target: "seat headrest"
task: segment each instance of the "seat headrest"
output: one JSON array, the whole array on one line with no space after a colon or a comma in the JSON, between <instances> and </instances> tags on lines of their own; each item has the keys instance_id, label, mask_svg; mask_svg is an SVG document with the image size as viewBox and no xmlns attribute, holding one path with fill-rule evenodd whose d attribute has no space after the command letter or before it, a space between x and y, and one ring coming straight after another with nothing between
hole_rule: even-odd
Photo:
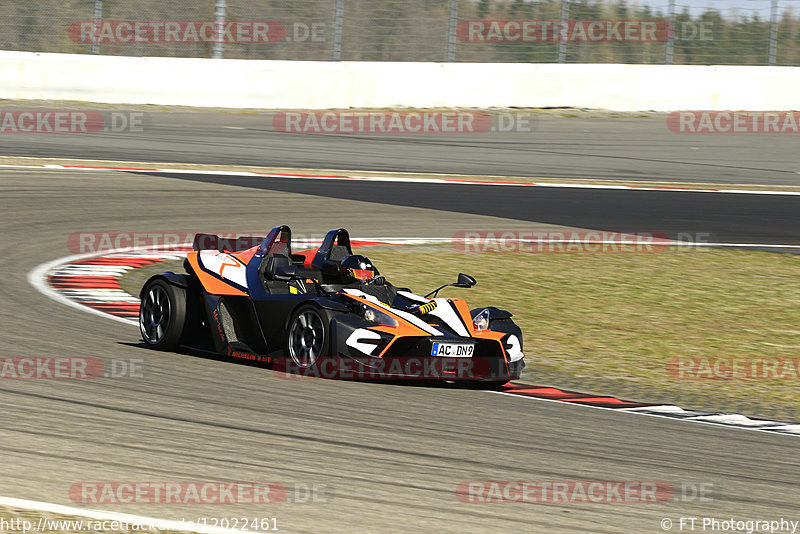
<instances>
[{"instance_id":1,"label":"seat headrest","mask_svg":"<svg viewBox=\"0 0 800 534\"><path fill-rule=\"evenodd\" d=\"M275 272L278 267L283 267L291 265L291 261L288 256L280 255L269 255L265 259L264 277L269 280L273 280L274 278Z\"/></svg>"}]
</instances>

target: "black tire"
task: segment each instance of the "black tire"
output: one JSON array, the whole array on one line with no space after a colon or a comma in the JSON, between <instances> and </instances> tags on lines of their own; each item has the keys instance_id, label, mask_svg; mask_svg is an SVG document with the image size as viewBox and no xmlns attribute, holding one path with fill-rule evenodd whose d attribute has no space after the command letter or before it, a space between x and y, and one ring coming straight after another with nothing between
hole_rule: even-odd
<instances>
[{"instance_id":1,"label":"black tire","mask_svg":"<svg viewBox=\"0 0 800 534\"><path fill-rule=\"evenodd\" d=\"M330 345L330 319L327 313L318 306L307 304L299 307L293 314L286 331L286 356L291 359L298 367L305 369L314 365L322 358L328 355L328 349Z\"/></svg>"},{"instance_id":2,"label":"black tire","mask_svg":"<svg viewBox=\"0 0 800 534\"><path fill-rule=\"evenodd\" d=\"M173 285L161 279L157 279L148 283L142 291L142 302L139 313L140 332L145 343L150 347L158 350L173 351L179 347L186 322L186 293L184 289Z\"/></svg>"}]
</instances>

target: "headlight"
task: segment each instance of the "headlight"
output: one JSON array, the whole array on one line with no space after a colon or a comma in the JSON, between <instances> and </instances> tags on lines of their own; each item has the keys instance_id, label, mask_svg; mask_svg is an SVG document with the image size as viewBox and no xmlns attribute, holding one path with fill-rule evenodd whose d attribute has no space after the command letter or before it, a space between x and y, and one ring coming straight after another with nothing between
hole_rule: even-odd
<instances>
[{"instance_id":1,"label":"headlight","mask_svg":"<svg viewBox=\"0 0 800 534\"><path fill-rule=\"evenodd\" d=\"M399 325L396 319L390 315L378 309L364 305L362 309L363 311L363 316L365 320L386 326L391 326L395 327Z\"/></svg>"},{"instance_id":2,"label":"headlight","mask_svg":"<svg viewBox=\"0 0 800 534\"><path fill-rule=\"evenodd\" d=\"M483 309L482 311L473 317L473 323L475 331L478 333L488 329L490 320L490 313L488 309Z\"/></svg>"}]
</instances>

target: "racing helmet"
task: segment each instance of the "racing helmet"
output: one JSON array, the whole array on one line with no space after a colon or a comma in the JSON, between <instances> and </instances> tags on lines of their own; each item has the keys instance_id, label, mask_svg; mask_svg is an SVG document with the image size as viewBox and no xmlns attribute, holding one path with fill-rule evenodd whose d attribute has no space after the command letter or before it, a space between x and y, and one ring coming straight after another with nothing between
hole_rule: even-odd
<instances>
[{"instance_id":1,"label":"racing helmet","mask_svg":"<svg viewBox=\"0 0 800 534\"><path fill-rule=\"evenodd\" d=\"M341 263L341 271L346 284L370 279L379 275L379 271L368 258L362 255L350 255L343 259Z\"/></svg>"}]
</instances>

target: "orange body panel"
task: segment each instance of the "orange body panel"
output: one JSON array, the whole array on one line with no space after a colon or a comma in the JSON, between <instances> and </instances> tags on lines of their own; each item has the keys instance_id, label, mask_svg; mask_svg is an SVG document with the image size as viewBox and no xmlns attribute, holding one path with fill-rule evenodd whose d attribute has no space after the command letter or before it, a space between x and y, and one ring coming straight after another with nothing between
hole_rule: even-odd
<instances>
[{"instance_id":1,"label":"orange body panel","mask_svg":"<svg viewBox=\"0 0 800 534\"><path fill-rule=\"evenodd\" d=\"M243 264L247 265L252 258L259 247L258 245L242 251L236 252L232 252L228 253L239 259Z\"/></svg>"},{"instance_id":2,"label":"orange body panel","mask_svg":"<svg viewBox=\"0 0 800 534\"><path fill-rule=\"evenodd\" d=\"M461 299L450 299L466 325L469 333L472 337L476 335L471 314L465 300Z\"/></svg>"},{"instance_id":3,"label":"orange body panel","mask_svg":"<svg viewBox=\"0 0 800 534\"><path fill-rule=\"evenodd\" d=\"M466 324L470 335L479 339L486 339L501 340L505 334L501 332L497 332L490 330L485 330L479 333L475 331L470 311L466 303L463 299L451 299L457 310Z\"/></svg>"},{"instance_id":4,"label":"orange body panel","mask_svg":"<svg viewBox=\"0 0 800 534\"><path fill-rule=\"evenodd\" d=\"M304 266L311 267L312 262L317 252L317 249L310 249L297 252L293 252L293 254L300 255L304 256Z\"/></svg>"},{"instance_id":5,"label":"orange body panel","mask_svg":"<svg viewBox=\"0 0 800 534\"><path fill-rule=\"evenodd\" d=\"M387 352L397 339L404 337L413 337L430 336L427 332L406 321L406 320L392 313L390 309L380 307L378 308L392 316L399 322L397 327L377 325L369 329L393 335L394 337L378 356L381 357ZM374 304L360 297L353 295L347 295L355 300L374 307Z\"/></svg>"},{"instance_id":6,"label":"orange body panel","mask_svg":"<svg viewBox=\"0 0 800 534\"><path fill-rule=\"evenodd\" d=\"M202 270L200 267L198 259L199 252L195 251L187 254L187 259L199 280L207 292L211 294L219 295L247 296L247 294Z\"/></svg>"}]
</instances>

